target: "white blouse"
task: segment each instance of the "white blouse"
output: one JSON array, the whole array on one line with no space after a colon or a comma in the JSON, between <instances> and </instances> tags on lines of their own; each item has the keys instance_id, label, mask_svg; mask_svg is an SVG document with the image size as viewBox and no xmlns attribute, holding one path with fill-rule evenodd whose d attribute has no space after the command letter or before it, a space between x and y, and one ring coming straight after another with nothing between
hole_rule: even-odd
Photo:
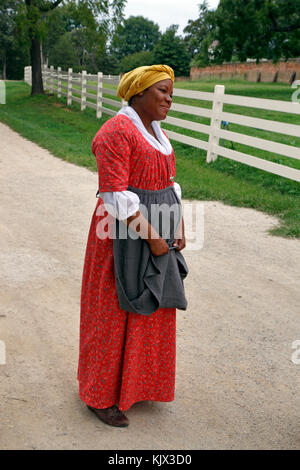
<instances>
[{"instance_id":1,"label":"white blouse","mask_svg":"<svg viewBox=\"0 0 300 470\"><path fill-rule=\"evenodd\" d=\"M131 191L125 190L126 191L104 192L100 192L99 195L103 200L105 208L111 215L121 220L126 219L137 212L139 209L140 200L137 194L136 194ZM169 141L162 131L158 121L153 121L151 125L155 134L157 139L152 136L145 128L139 116L133 108L129 106L125 106L116 114L122 114L127 116L138 129L146 140L154 147L162 153L166 155L170 155L172 151L172 147ZM181 188L178 183L174 182L174 188L180 200L181 200Z\"/></svg>"}]
</instances>

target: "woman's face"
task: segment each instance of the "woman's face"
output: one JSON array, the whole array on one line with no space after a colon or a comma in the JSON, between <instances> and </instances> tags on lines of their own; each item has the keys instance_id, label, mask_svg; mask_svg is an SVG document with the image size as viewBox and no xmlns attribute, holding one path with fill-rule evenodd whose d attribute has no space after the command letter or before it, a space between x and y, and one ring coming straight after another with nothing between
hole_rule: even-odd
<instances>
[{"instance_id":1,"label":"woman's face","mask_svg":"<svg viewBox=\"0 0 300 470\"><path fill-rule=\"evenodd\" d=\"M145 113L151 117L151 120L159 121L165 119L170 108L172 103L173 83L171 79L166 79L156 83L147 89L142 92L138 94L139 98L139 103Z\"/></svg>"}]
</instances>

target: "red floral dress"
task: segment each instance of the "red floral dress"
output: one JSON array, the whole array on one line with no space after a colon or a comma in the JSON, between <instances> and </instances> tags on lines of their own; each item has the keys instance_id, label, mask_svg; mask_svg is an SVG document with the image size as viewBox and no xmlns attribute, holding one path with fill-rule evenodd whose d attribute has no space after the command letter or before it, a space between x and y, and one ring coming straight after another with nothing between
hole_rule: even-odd
<instances>
[{"instance_id":1,"label":"red floral dress","mask_svg":"<svg viewBox=\"0 0 300 470\"><path fill-rule=\"evenodd\" d=\"M79 396L87 404L96 408L106 408L116 404L124 411L136 402L146 400L167 402L174 400L175 384L176 335L176 309L160 309L149 316L127 312L119 308L114 275L113 242L112 238L100 239L96 233L97 225L107 213L101 215L98 209L104 201L99 197L91 221L84 262L81 297L80 344L78 370ZM96 134L92 143L92 149L97 161L100 192L126 190L128 186L151 190L163 189L169 186L170 169L175 176L175 157L173 152L168 156L161 153L148 142L127 116L117 115L106 122Z\"/></svg>"}]
</instances>

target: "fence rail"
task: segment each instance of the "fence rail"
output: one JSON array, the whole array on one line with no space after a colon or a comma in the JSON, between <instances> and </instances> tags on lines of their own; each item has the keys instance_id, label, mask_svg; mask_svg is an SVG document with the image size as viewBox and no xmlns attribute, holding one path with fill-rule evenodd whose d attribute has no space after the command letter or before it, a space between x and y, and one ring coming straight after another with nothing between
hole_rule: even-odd
<instances>
[{"instance_id":1,"label":"fence rail","mask_svg":"<svg viewBox=\"0 0 300 470\"><path fill-rule=\"evenodd\" d=\"M300 160L300 148L298 147L223 129L221 126L222 122L228 122L262 130L300 138L300 125L253 117L223 111L223 104L287 113L300 116L300 103L225 94L225 86L216 84L214 92L203 92L174 88L174 96L184 98L198 100L200 105L189 105L176 103L172 103L172 111L210 119L209 125L196 122L179 117L168 116L164 123L181 128L199 132L208 136L208 141L182 134L168 129L164 129L170 139L207 151L206 162L213 162L220 156L284 177L300 182L300 170L241 152L220 145L220 139L224 139L290 158ZM57 95L66 97L68 107L74 101L80 103L82 112L87 106L95 110L97 118L101 117L102 113L114 116L125 102L117 98L115 86L119 83L120 76L98 74L74 73L71 68L67 71L62 71L59 66L56 71L52 66L49 68L45 66L42 71L44 88ZM31 67L24 67L24 80L31 85ZM207 101L212 103L212 109L201 107L201 101ZM106 85L114 85L110 88Z\"/></svg>"}]
</instances>

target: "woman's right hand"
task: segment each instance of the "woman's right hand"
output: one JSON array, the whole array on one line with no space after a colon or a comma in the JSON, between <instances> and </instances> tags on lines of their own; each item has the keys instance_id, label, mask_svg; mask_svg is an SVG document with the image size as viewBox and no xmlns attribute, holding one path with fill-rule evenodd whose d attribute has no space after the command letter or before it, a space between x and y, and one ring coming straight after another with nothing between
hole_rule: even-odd
<instances>
[{"instance_id":1,"label":"woman's right hand","mask_svg":"<svg viewBox=\"0 0 300 470\"><path fill-rule=\"evenodd\" d=\"M165 240L161 238L156 238L158 239L149 239L147 240L152 254L155 256L161 256L170 252L169 247Z\"/></svg>"},{"instance_id":2,"label":"woman's right hand","mask_svg":"<svg viewBox=\"0 0 300 470\"><path fill-rule=\"evenodd\" d=\"M155 230L138 210L137 213L131 216L125 220L128 226L138 234L143 239L148 242L151 251L154 256L161 256L170 252L169 247L165 240L159 236Z\"/></svg>"}]
</instances>

